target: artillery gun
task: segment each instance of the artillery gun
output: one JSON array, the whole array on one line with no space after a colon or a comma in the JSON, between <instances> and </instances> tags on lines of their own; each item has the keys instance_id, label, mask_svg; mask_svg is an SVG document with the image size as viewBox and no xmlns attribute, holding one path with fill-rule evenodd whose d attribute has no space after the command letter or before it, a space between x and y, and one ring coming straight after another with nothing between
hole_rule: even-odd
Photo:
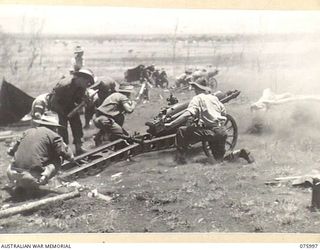
<instances>
[{"instance_id":1,"label":"artillery gun","mask_svg":"<svg viewBox=\"0 0 320 250\"><path fill-rule=\"evenodd\" d=\"M168 106L162 109L153 119L145 124L149 127L146 134L136 135L134 139L142 141L142 143L135 142L129 145L125 139L119 139L96 148L82 155L76 156L74 162L67 162L61 166L63 171L60 177L64 178L72 176L77 178L84 174L87 175L95 174L113 162L116 162L127 159L136 155L143 153L168 149L175 147L175 135L178 128L186 124L180 124L173 128L167 129L164 124L173 120L180 116L185 111L188 106L189 102L179 103L177 99L171 95L168 99ZM228 135L226 143L226 150L233 150L236 144L238 135L238 130L237 125L233 117L229 114L227 114L225 124ZM223 93L219 91L214 93L222 103L226 103L232 99L236 98L241 92L237 90L234 90ZM202 147L206 155L210 156L211 152L207 141L202 141Z\"/></svg>"},{"instance_id":2,"label":"artillery gun","mask_svg":"<svg viewBox=\"0 0 320 250\"><path fill-rule=\"evenodd\" d=\"M178 128L185 125L184 123L179 124L174 127L167 129L164 124L172 121L179 117L183 113L184 113L190 102L184 102L182 103L177 103L171 106L169 106L161 110L157 116L153 118L153 121L145 123L149 127L147 131L150 134L155 137L159 137L168 135L175 134ZM226 143L226 150L233 150L236 144L238 135L238 130L236 122L233 117L229 114L227 114L225 123L223 124L226 128L228 136ZM220 91L213 93L213 95L217 96L220 101L224 104L237 97L241 92L237 90L235 90L224 93ZM208 143L205 141L203 141L203 148L206 154L210 156L210 150L208 150Z\"/></svg>"}]
</instances>

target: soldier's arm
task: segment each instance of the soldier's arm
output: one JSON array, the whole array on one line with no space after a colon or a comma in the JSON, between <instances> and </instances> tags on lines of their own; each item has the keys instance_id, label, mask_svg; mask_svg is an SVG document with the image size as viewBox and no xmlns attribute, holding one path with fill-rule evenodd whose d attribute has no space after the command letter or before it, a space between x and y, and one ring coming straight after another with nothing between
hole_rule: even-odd
<instances>
[{"instance_id":1,"label":"soldier's arm","mask_svg":"<svg viewBox=\"0 0 320 250\"><path fill-rule=\"evenodd\" d=\"M174 120L168 123L165 123L165 127L169 128L174 127L181 125L187 121L191 116L192 118L192 114L189 112L191 111L185 110L185 112L183 113L178 117Z\"/></svg>"},{"instance_id":2,"label":"soldier's arm","mask_svg":"<svg viewBox=\"0 0 320 250\"><path fill-rule=\"evenodd\" d=\"M222 116L226 116L227 113L226 110L225 106L220 102L221 108L221 114Z\"/></svg>"},{"instance_id":3,"label":"soldier's arm","mask_svg":"<svg viewBox=\"0 0 320 250\"><path fill-rule=\"evenodd\" d=\"M199 99L196 95L195 97L193 97L184 113L183 113L173 121L165 124L166 127L169 128L178 126L183 124L189 120L191 118L197 117L198 113Z\"/></svg>"},{"instance_id":4,"label":"soldier's arm","mask_svg":"<svg viewBox=\"0 0 320 250\"><path fill-rule=\"evenodd\" d=\"M53 139L52 143L52 147L57 156L61 156L62 158L67 160L72 161L74 157L72 150L64 143L62 137L58 135L56 135Z\"/></svg>"},{"instance_id":5,"label":"soldier's arm","mask_svg":"<svg viewBox=\"0 0 320 250\"><path fill-rule=\"evenodd\" d=\"M15 152L17 151L22 139L24 138L25 134L24 132L23 135L19 138L17 139L13 146L12 146L7 150L7 154L11 156L14 156Z\"/></svg>"},{"instance_id":6,"label":"soldier's arm","mask_svg":"<svg viewBox=\"0 0 320 250\"><path fill-rule=\"evenodd\" d=\"M123 107L126 113L132 113L134 111L136 104L136 102L132 101L128 101L123 103Z\"/></svg>"}]
</instances>

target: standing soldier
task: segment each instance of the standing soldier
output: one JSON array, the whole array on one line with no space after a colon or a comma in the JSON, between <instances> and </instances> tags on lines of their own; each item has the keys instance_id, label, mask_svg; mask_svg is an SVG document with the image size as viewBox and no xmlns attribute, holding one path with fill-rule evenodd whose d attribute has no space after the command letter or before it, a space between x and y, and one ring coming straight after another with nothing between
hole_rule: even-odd
<instances>
[{"instance_id":1,"label":"standing soldier","mask_svg":"<svg viewBox=\"0 0 320 250\"><path fill-rule=\"evenodd\" d=\"M164 88L164 84L167 89L169 87L169 83L167 74L165 70L163 69L165 68L162 68L160 74L159 79L160 77L161 87Z\"/></svg>"},{"instance_id":2,"label":"standing soldier","mask_svg":"<svg viewBox=\"0 0 320 250\"><path fill-rule=\"evenodd\" d=\"M56 129L60 126L54 116L42 116L41 119L35 119L33 123L38 125L37 127L31 128L25 131L20 139L8 150L8 154L14 158L7 171L7 175L13 187L19 189L23 192L27 192L36 188L40 185L45 185L48 181L50 179L55 176L61 166L63 158L70 161L74 159L73 153L63 142L62 138L56 133Z\"/></svg>"},{"instance_id":3,"label":"standing soldier","mask_svg":"<svg viewBox=\"0 0 320 250\"><path fill-rule=\"evenodd\" d=\"M140 75L139 79L141 84L141 86L140 90L136 99L137 101L141 99L142 98L146 100L143 102L149 102L150 99L149 94L149 88L152 88L153 81L152 80L152 76L155 70L155 65L151 65L147 67L146 67L142 65L140 67Z\"/></svg>"},{"instance_id":4,"label":"standing soldier","mask_svg":"<svg viewBox=\"0 0 320 250\"><path fill-rule=\"evenodd\" d=\"M157 89L160 85L161 88L160 74L160 70L158 69L156 69L152 75L153 80L155 84L155 86Z\"/></svg>"},{"instance_id":5,"label":"standing soldier","mask_svg":"<svg viewBox=\"0 0 320 250\"><path fill-rule=\"evenodd\" d=\"M91 70L87 69L81 69L77 72L75 72L72 76L63 78L59 81L51 93L51 97L49 103L52 111L57 112L59 119L59 123L63 128L59 128L59 134L62 136L65 143L69 145L68 130L68 121L70 124L73 136L73 142L75 145L76 154L78 155L84 153L85 151L82 147L82 141L83 133L81 121L80 114L76 112L71 116L69 114L82 102L88 97L87 88L94 83L94 76Z\"/></svg>"},{"instance_id":6,"label":"standing soldier","mask_svg":"<svg viewBox=\"0 0 320 250\"><path fill-rule=\"evenodd\" d=\"M74 54L75 56L71 59L72 71L71 69L72 74L74 72L80 71L79 70L84 67L85 63L84 56L83 58L84 52L83 48L79 45L77 45L74 50Z\"/></svg>"}]
</instances>

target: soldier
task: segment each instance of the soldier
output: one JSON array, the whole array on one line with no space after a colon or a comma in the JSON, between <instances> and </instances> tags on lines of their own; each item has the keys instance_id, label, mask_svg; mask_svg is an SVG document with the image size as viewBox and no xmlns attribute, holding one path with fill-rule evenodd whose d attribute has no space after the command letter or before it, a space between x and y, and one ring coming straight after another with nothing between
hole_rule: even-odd
<instances>
[{"instance_id":1,"label":"soldier","mask_svg":"<svg viewBox=\"0 0 320 250\"><path fill-rule=\"evenodd\" d=\"M152 75L152 77L155 83L155 87L159 88L157 87L161 86L160 75L160 70L158 69L156 69Z\"/></svg>"},{"instance_id":2,"label":"soldier","mask_svg":"<svg viewBox=\"0 0 320 250\"><path fill-rule=\"evenodd\" d=\"M36 97L32 104L31 111L31 115L32 119L40 119L43 114L48 111L50 95L50 93L45 93Z\"/></svg>"},{"instance_id":3,"label":"soldier","mask_svg":"<svg viewBox=\"0 0 320 250\"><path fill-rule=\"evenodd\" d=\"M181 87L182 86L189 86L190 83L192 78L192 70L190 69L186 69L184 73L177 77L176 80L175 84L177 88Z\"/></svg>"},{"instance_id":4,"label":"soldier","mask_svg":"<svg viewBox=\"0 0 320 250\"><path fill-rule=\"evenodd\" d=\"M136 99L138 101L142 98L144 99L144 103L147 102L149 102L150 99L149 94L149 88L152 88L153 83L152 76L155 71L155 64L154 66L153 64L145 68L142 64L140 67L140 75L139 79L141 84L141 86L140 90Z\"/></svg>"},{"instance_id":5,"label":"soldier","mask_svg":"<svg viewBox=\"0 0 320 250\"><path fill-rule=\"evenodd\" d=\"M197 68L197 70L195 70L192 74L192 81L194 82L201 78L205 78L207 74L207 71L204 67L202 70Z\"/></svg>"},{"instance_id":6,"label":"soldier","mask_svg":"<svg viewBox=\"0 0 320 250\"><path fill-rule=\"evenodd\" d=\"M169 83L167 74L165 70L163 69L165 68L162 68L160 74L159 79L160 77L161 87L164 88L164 84L167 89L169 87Z\"/></svg>"},{"instance_id":7,"label":"soldier","mask_svg":"<svg viewBox=\"0 0 320 250\"><path fill-rule=\"evenodd\" d=\"M59 130L59 134L62 136L65 143L69 145L68 131L67 129L69 121L74 139L73 141L77 155L84 153L86 152L82 147L82 141L83 133L81 121L79 113L75 113L72 117L68 116L83 100L87 98L88 95L87 88L94 83L94 76L91 70L85 69L80 69L79 71L74 73L72 76L63 78L60 80L53 90L50 97L49 103L51 110L57 113L59 118L59 124L62 126Z\"/></svg>"},{"instance_id":8,"label":"soldier","mask_svg":"<svg viewBox=\"0 0 320 250\"><path fill-rule=\"evenodd\" d=\"M223 160L233 160L240 157L245 159L251 164L254 160L247 150L243 149L232 152L225 156L225 145L227 137L226 129L223 125L226 119L225 115L226 113L226 109L216 96L210 94L211 90L204 79L198 82L190 82L194 89L196 96L194 96L183 114L171 122L164 125L169 129L185 122L186 122L186 125L179 128L176 134L176 140L177 154L176 161L182 164L186 163L186 159L185 159L189 145L193 144L200 141L208 141L213 155L214 159L219 162Z\"/></svg>"},{"instance_id":9,"label":"soldier","mask_svg":"<svg viewBox=\"0 0 320 250\"><path fill-rule=\"evenodd\" d=\"M8 150L8 154L14 158L7 171L7 175L14 188L21 189L21 191L33 190L41 185L45 185L51 177L54 177L60 168L63 159L73 161L74 157L72 151L64 143L60 135L56 133L57 128L60 127L56 118L51 116L43 116L39 119L35 119L33 124L39 125L25 131L20 139Z\"/></svg>"},{"instance_id":10,"label":"soldier","mask_svg":"<svg viewBox=\"0 0 320 250\"><path fill-rule=\"evenodd\" d=\"M85 124L84 128L89 128L90 126L90 121L92 118L95 112L96 108L100 106L105 99L106 98L111 94L115 92L116 86L118 86L118 84L115 80L110 77L104 77L103 79L99 81L88 89L89 93L92 91L98 90L97 94L92 98L89 101L85 108Z\"/></svg>"},{"instance_id":11,"label":"soldier","mask_svg":"<svg viewBox=\"0 0 320 250\"><path fill-rule=\"evenodd\" d=\"M110 141L113 141L120 138L130 140L131 138L127 132L123 129L124 119L125 119L124 114L133 112L136 104L135 102L130 100L130 96L133 91L132 86L126 86L128 87L119 89L114 93L107 97L103 102L97 109L93 119L95 126L101 130L96 134L95 138L96 146L101 145L104 136L106 133L109 137Z\"/></svg>"},{"instance_id":12,"label":"soldier","mask_svg":"<svg viewBox=\"0 0 320 250\"><path fill-rule=\"evenodd\" d=\"M74 50L74 54L75 56L71 59L71 63L72 67L71 72L72 73L79 71L80 69L84 67L85 63L84 56L83 58L84 52L83 48L79 45L77 45Z\"/></svg>"}]
</instances>

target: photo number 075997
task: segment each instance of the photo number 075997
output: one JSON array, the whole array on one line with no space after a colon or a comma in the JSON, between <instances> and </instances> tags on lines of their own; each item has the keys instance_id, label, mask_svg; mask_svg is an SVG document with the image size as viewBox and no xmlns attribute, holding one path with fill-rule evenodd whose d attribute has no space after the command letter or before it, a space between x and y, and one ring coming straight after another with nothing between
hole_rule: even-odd
<instances>
[{"instance_id":1,"label":"photo number 075997","mask_svg":"<svg viewBox=\"0 0 320 250\"><path fill-rule=\"evenodd\" d=\"M318 244L300 244L300 246L299 244L300 248L309 249L316 249L318 246Z\"/></svg>"}]
</instances>

